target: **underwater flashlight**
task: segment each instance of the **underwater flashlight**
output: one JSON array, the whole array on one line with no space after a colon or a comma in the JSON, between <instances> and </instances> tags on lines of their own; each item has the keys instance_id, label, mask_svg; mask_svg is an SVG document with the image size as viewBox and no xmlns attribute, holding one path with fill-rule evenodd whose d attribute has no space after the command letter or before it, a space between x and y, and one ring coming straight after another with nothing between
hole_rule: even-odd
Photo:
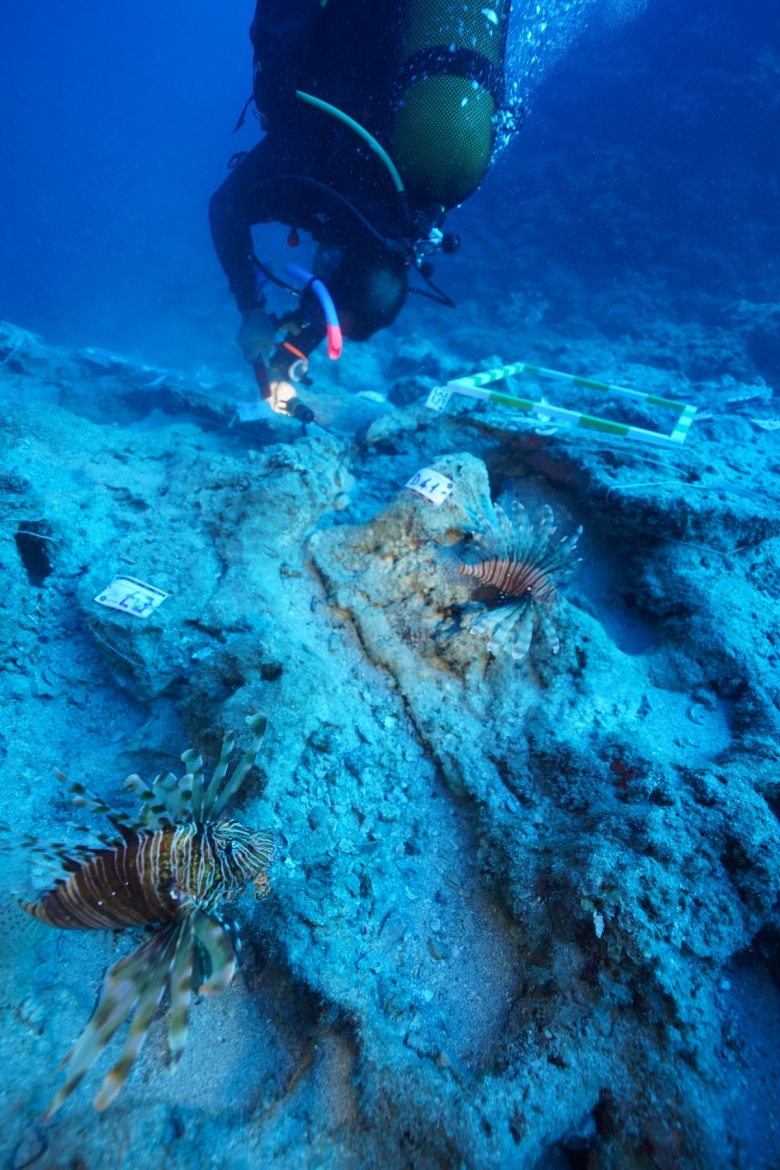
<instances>
[{"instance_id":1,"label":"underwater flashlight","mask_svg":"<svg viewBox=\"0 0 780 1170\"><path fill-rule=\"evenodd\" d=\"M314 412L307 406L292 392L289 397L283 398L279 393L279 386L286 387L291 393L294 387L283 377L273 380L269 376L269 372L263 363L258 363L253 367L262 399L267 402L276 413L285 413L304 425L310 423L314 420Z\"/></svg>"},{"instance_id":2,"label":"underwater flashlight","mask_svg":"<svg viewBox=\"0 0 780 1170\"><path fill-rule=\"evenodd\" d=\"M303 424L311 423L314 419L314 412L308 407L296 396L287 400L285 404L285 409L288 414Z\"/></svg>"}]
</instances>

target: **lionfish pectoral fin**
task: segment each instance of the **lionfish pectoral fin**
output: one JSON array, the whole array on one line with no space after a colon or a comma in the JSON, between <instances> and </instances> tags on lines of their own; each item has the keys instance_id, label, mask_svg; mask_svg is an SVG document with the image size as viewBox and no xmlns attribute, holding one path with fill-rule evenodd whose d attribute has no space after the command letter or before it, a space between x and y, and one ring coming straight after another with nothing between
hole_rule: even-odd
<instances>
[{"instance_id":1,"label":"lionfish pectoral fin","mask_svg":"<svg viewBox=\"0 0 780 1170\"><path fill-rule=\"evenodd\" d=\"M236 962L235 950L228 934L222 925L199 908L194 908L191 917L192 927L196 937L206 951L211 967L211 973L198 989L199 994L216 994L223 990L231 981L235 972Z\"/></svg>"},{"instance_id":2,"label":"lionfish pectoral fin","mask_svg":"<svg viewBox=\"0 0 780 1170\"><path fill-rule=\"evenodd\" d=\"M161 932L157 939L161 944L156 954L150 957L150 963L143 984L139 989L138 1003L119 1059L104 1079L94 1103L96 1110L103 1111L110 1105L124 1083L143 1045L162 996L174 958L181 929L180 923L174 923Z\"/></svg>"},{"instance_id":3,"label":"lionfish pectoral fin","mask_svg":"<svg viewBox=\"0 0 780 1170\"><path fill-rule=\"evenodd\" d=\"M65 1082L52 1101L42 1120L48 1120L60 1107L77 1086L131 1012L139 997L144 996L150 983L155 981L158 966L164 962L163 955L173 932L178 929L179 923L174 923L149 939L138 949L109 968L98 1003L89 1022L66 1059L68 1072ZM167 973L167 964L162 969Z\"/></svg>"},{"instance_id":4,"label":"lionfish pectoral fin","mask_svg":"<svg viewBox=\"0 0 780 1170\"><path fill-rule=\"evenodd\" d=\"M63 1063L67 1065L69 1071L64 1084L55 1096L43 1117L42 1121L48 1121L70 1095L126 1018L137 998L137 991L133 983L124 983L110 988L106 988L95 1012L87 1027Z\"/></svg>"},{"instance_id":5,"label":"lionfish pectoral fin","mask_svg":"<svg viewBox=\"0 0 780 1170\"><path fill-rule=\"evenodd\" d=\"M537 613L540 625L549 645L550 649L553 654L557 654L560 648L560 639L554 626L547 613L540 607Z\"/></svg>"},{"instance_id":6,"label":"lionfish pectoral fin","mask_svg":"<svg viewBox=\"0 0 780 1170\"><path fill-rule=\"evenodd\" d=\"M186 1042L188 1033L188 1019L193 977L194 945L194 936L191 919L187 917L182 922L170 973L170 1010L168 1036L169 1049L171 1054L173 1071L178 1067Z\"/></svg>"},{"instance_id":7,"label":"lionfish pectoral fin","mask_svg":"<svg viewBox=\"0 0 780 1170\"><path fill-rule=\"evenodd\" d=\"M505 646L516 642L515 628L519 621L523 640L526 632L533 629L533 611L523 599L485 612L472 622L470 633L487 633L489 637L487 648L491 653L495 653Z\"/></svg>"},{"instance_id":8,"label":"lionfish pectoral fin","mask_svg":"<svg viewBox=\"0 0 780 1170\"><path fill-rule=\"evenodd\" d=\"M529 605L526 609L515 631L512 649L512 657L517 661L522 661L526 656L529 650L533 636L534 622L534 608Z\"/></svg>"}]
</instances>

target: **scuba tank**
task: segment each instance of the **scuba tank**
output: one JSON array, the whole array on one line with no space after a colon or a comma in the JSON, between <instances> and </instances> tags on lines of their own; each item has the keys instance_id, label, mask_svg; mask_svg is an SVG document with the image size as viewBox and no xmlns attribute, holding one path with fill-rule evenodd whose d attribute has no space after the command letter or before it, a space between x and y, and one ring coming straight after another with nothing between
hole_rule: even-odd
<instances>
[{"instance_id":1,"label":"scuba tank","mask_svg":"<svg viewBox=\"0 0 780 1170\"><path fill-rule=\"evenodd\" d=\"M402 48L390 152L413 202L420 204L438 203L445 211L461 203L481 185L489 169L495 141L496 126L504 101L504 58L511 0L407 0L403 7Z\"/></svg>"}]
</instances>

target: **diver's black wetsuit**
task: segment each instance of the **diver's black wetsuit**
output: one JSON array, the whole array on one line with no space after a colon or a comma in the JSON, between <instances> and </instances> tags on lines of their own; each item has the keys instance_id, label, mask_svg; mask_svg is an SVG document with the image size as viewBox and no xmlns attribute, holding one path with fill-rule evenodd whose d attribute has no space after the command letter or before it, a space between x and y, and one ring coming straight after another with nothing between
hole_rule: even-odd
<instances>
[{"instance_id":1,"label":"diver's black wetsuit","mask_svg":"<svg viewBox=\"0 0 780 1170\"><path fill-rule=\"evenodd\" d=\"M504 115L504 53L512 0L491 0L491 7L453 5L452 0L258 0L251 35L255 51L254 99L268 131L264 140L241 160L211 200L210 215L215 247L249 331L249 343L236 338L253 361L253 319L262 315L262 296L258 297L250 226L275 221L308 230L321 247L314 263L333 295L344 336L363 340L395 319L407 295L409 267L415 267L434 289L425 257L438 248L449 250L440 229L445 211L462 203L479 187L489 169L497 129ZM308 355L325 334L325 323L309 289L289 325L299 338L294 347ZM340 115L350 118L386 151L385 162ZM331 111L318 109L300 98L296 90L328 104Z\"/></svg>"},{"instance_id":2,"label":"diver's black wetsuit","mask_svg":"<svg viewBox=\"0 0 780 1170\"><path fill-rule=\"evenodd\" d=\"M398 0L329 0L324 8L318 0L259 0L251 32L255 53L255 102L268 128L265 138L238 163L211 200L210 221L215 248L241 313L258 304L251 232L252 224L276 221L307 230L317 242L339 245L373 229L385 237L403 238L404 212L388 171L355 133L336 118L299 100L296 88L330 103L353 118L386 146L392 110L394 80L398 68L401 10ZM318 343L324 328L312 339L307 351ZM360 221L356 210L371 226ZM353 211L338 196L350 202Z\"/></svg>"}]
</instances>

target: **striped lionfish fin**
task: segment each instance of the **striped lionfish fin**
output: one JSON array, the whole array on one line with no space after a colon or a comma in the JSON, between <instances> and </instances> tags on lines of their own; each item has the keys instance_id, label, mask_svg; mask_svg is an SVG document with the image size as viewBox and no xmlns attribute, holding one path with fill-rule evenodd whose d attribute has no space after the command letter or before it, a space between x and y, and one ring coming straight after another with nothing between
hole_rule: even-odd
<instances>
[{"instance_id":1,"label":"striped lionfish fin","mask_svg":"<svg viewBox=\"0 0 780 1170\"><path fill-rule=\"evenodd\" d=\"M193 979L194 937L191 916L187 917L182 923L170 972L170 1010L168 1032L168 1044L172 1059L173 1071L177 1068L187 1041L189 1010Z\"/></svg>"},{"instance_id":2,"label":"striped lionfish fin","mask_svg":"<svg viewBox=\"0 0 780 1170\"><path fill-rule=\"evenodd\" d=\"M60 1107L73 1091L140 1000L122 1056L106 1078L96 1105L104 1109L121 1086L140 1048L160 998L174 953L177 937L182 925L181 921L174 921L151 937L135 951L112 966L108 971L100 998L89 1022L63 1063L68 1069L65 1082L52 1101L44 1117L47 1121Z\"/></svg>"},{"instance_id":3,"label":"striped lionfish fin","mask_svg":"<svg viewBox=\"0 0 780 1170\"><path fill-rule=\"evenodd\" d=\"M518 550L527 539L525 525L518 531L500 505L496 503L493 507L493 516L492 521L487 521L488 539L500 559L519 559L517 555ZM477 542L483 547L485 543L484 537ZM524 509L521 516L526 520Z\"/></svg>"},{"instance_id":4,"label":"striped lionfish fin","mask_svg":"<svg viewBox=\"0 0 780 1170\"><path fill-rule=\"evenodd\" d=\"M0 825L0 855L19 857L26 855L41 863L43 868L55 875L57 880L62 880L64 874L72 873L94 857L96 850L101 847L114 849L119 843L117 835L96 833L85 826L78 825L72 827L77 831L91 834L91 842L82 844L75 842L60 842L38 837L28 833L17 833L4 825ZM27 910L28 904L22 901L22 908Z\"/></svg>"},{"instance_id":5,"label":"striped lionfish fin","mask_svg":"<svg viewBox=\"0 0 780 1170\"><path fill-rule=\"evenodd\" d=\"M94 844L65 843L52 841L29 834L17 834L6 830L0 843L0 853L23 851L41 858L48 863L49 868L67 868L82 864L94 856L96 848ZM102 845L115 846L118 842L107 834L92 834Z\"/></svg>"},{"instance_id":6,"label":"striped lionfish fin","mask_svg":"<svg viewBox=\"0 0 780 1170\"><path fill-rule=\"evenodd\" d=\"M181 923L174 923L164 931L167 936L156 955L152 956L144 981L137 987L138 1001L123 1049L118 1060L104 1079L94 1103L96 1110L101 1111L109 1106L124 1083L142 1047L164 991L177 946L178 936L181 932Z\"/></svg>"},{"instance_id":7,"label":"striped lionfish fin","mask_svg":"<svg viewBox=\"0 0 780 1170\"><path fill-rule=\"evenodd\" d=\"M259 712L252 716L248 716L246 720L253 733L252 742L226 783L222 786L227 774L229 757L233 746L232 736L227 736L223 743L219 761L202 801L202 820L215 820L240 788L254 763L263 740L267 721L264 713Z\"/></svg>"},{"instance_id":8,"label":"striped lionfish fin","mask_svg":"<svg viewBox=\"0 0 780 1170\"><path fill-rule=\"evenodd\" d=\"M191 784L191 777L185 776L179 780L171 772L157 776L150 787L136 774L131 774L124 782L124 787L138 796L142 803L138 819L147 828L156 829L170 826L189 819L185 806L188 806Z\"/></svg>"},{"instance_id":9,"label":"striped lionfish fin","mask_svg":"<svg viewBox=\"0 0 780 1170\"><path fill-rule=\"evenodd\" d=\"M187 772L180 782L180 793L182 800L182 809L186 805L193 821L199 822L205 819L202 814L203 802L203 759L195 750L189 749L182 754L181 759L187 768Z\"/></svg>"},{"instance_id":10,"label":"striped lionfish fin","mask_svg":"<svg viewBox=\"0 0 780 1170\"><path fill-rule=\"evenodd\" d=\"M265 733L266 717L262 712L246 719L255 734L249 748L225 784L235 740L229 734L223 741L219 760L208 786L205 790L202 757L191 748L180 756L188 771L179 779L169 772L159 776L149 786L136 774L129 775L124 783L125 788L134 793L142 802L138 822L143 829L152 829L194 821L200 823L215 819L240 788L254 763ZM105 812L104 804L92 796L90 807L96 811ZM82 799L90 796L85 790Z\"/></svg>"},{"instance_id":11,"label":"striped lionfish fin","mask_svg":"<svg viewBox=\"0 0 780 1170\"><path fill-rule=\"evenodd\" d=\"M548 615L543 608L539 608L536 613L536 616L553 654L557 654L560 648L560 640L557 632L553 624Z\"/></svg>"},{"instance_id":12,"label":"striped lionfish fin","mask_svg":"<svg viewBox=\"0 0 780 1170\"><path fill-rule=\"evenodd\" d=\"M487 649L493 652L505 646L512 646L512 656L519 661L526 656L532 640L534 615L533 607L526 600L518 600L514 604L504 605L494 609L485 611L473 620L470 627L470 632L476 635L489 634Z\"/></svg>"},{"instance_id":13,"label":"striped lionfish fin","mask_svg":"<svg viewBox=\"0 0 780 1170\"><path fill-rule=\"evenodd\" d=\"M68 785L68 791L73 794L73 804L77 807L106 817L124 837L131 836L142 830L144 826L135 819L114 809L79 782L71 782L65 774L57 769L56 776L60 782Z\"/></svg>"},{"instance_id":14,"label":"striped lionfish fin","mask_svg":"<svg viewBox=\"0 0 780 1170\"><path fill-rule=\"evenodd\" d=\"M197 907L191 913L192 927L196 937L206 951L211 968L210 974L198 989L199 994L216 994L224 989L231 981L235 972L236 958L234 946L224 925Z\"/></svg>"}]
</instances>

